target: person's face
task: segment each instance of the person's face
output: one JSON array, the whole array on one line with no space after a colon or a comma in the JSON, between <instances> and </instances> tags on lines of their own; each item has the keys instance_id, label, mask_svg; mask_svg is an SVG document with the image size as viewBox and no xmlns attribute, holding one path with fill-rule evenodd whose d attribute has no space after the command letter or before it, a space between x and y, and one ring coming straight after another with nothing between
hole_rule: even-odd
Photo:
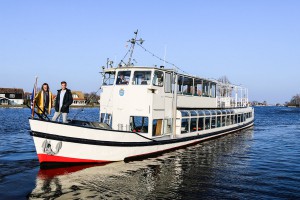
<instances>
[{"instance_id":1,"label":"person's face","mask_svg":"<svg viewBox=\"0 0 300 200\"><path fill-rule=\"evenodd\" d=\"M120 79L124 79L124 76L122 75L120 75Z\"/></svg>"},{"instance_id":2,"label":"person's face","mask_svg":"<svg viewBox=\"0 0 300 200\"><path fill-rule=\"evenodd\" d=\"M48 90L48 86L47 85L43 85L43 90L46 91Z\"/></svg>"},{"instance_id":3,"label":"person's face","mask_svg":"<svg viewBox=\"0 0 300 200\"><path fill-rule=\"evenodd\" d=\"M64 90L66 89L66 84L64 83L61 84L61 89Z\"/></svg>"}]
</instances>

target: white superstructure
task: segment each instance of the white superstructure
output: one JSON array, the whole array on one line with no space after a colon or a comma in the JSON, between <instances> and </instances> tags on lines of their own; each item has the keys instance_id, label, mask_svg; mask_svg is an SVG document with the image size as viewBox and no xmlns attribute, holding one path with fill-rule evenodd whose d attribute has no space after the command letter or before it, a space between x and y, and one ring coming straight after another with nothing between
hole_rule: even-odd
<instances>
[{"instance_id":1,"label":"white superstructure","mask_svg":"<svg viewBox=\"0 0 300 200\"><path fill-rule=\"evenodd\" d=\"M243 108L247 108L248 104L248 97L244 94L238 91L246 90L240 86L225 84L216 81L178 73L175 70L169 69L150 67L122 67L116 68L104 69L103 78L102 93L100 103L100 116L101 122L109 124L114 130L129 131L136 131L144 135L149 138L166 136L168 135L179 136L181 133L180 129L173 130L173 123L178 128L181 124L181 110L210 110L231 109L243 113ZM249 108L247 113L252 112ZM173 121L175 116L176 122ZM136 127L136 123L140 124Z\"/></svg>"}]
</instances>

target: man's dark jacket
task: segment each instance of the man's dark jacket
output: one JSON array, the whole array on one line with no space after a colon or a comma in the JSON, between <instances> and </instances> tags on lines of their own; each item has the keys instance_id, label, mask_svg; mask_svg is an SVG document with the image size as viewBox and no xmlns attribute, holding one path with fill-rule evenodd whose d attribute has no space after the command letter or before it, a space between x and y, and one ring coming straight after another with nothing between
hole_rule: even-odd
<instances>
[{"instance_id":1,"label":"man's dark jacket","mask_svg":"<svg viewBox=\"0 0 300 200\"><path fill-rule=\"evenodd\" d=\"M61 106L61 112L64 113L69 113L69 106L73 103L73 99L71 91L72 90L66 89L66 92L64 96L62 108ZM59 108L60 98L61 89L57 91L57 94L55 104L55 111L58 112L59 112Z\"/></svg>"}]
</instances>

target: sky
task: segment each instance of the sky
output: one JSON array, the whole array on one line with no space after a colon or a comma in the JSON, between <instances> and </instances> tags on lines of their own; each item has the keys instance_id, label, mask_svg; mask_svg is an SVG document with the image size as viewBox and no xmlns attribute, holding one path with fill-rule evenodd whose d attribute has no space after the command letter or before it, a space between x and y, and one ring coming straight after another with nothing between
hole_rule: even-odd
<instances>
[{"instance_id":1,"label":"sky","mask_svg":"<svg viewBox=\"0 0 300 200\"><path fill-rule=\"evenodd\" d=\"M133 31L139 30L138 38L145 39L143 46L157 55L178 66L190 74L202 77L217 79L222 76L227 76L231 82L248 88L250 101L266 101L270 103L284 103L300 92L300 1L296 0L212 0L208 1L200 0L172 0L153 0L149 1L113 0L106 1L96 0L68 0L34 1L0 0L0 87L11 87L22 88L26 91L32 91L36 75L40 85L45 82L49 83L50 89L54 92L60 88L60 81L68 81L68 88L88 92L97 91L101 83L101 66L106 65L107 58L119 62L128 50L127 41L133 37ZM137 65L146 66L160 65L164 64L137 46L133 55Z\"/></svg>"}]
</instances>

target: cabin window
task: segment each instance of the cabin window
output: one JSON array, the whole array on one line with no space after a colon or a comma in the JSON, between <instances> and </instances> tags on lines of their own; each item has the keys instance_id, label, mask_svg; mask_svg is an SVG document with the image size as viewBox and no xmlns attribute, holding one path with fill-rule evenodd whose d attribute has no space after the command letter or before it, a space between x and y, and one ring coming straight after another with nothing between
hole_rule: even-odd
<instances>
[{"instance_id":1,"label":"cabin window","mask_svg":"<svg viewBox=\"0 0 300 200\"><path fill-rule=\"evenodd\" d=\"M236 123L235 119L235 115L231 115L232 124L235 124Z\"/></svg>"},{"instance_id":2,"label":"cabin window","mask_svg":"<svg viewBox=\"0 0 300 200\"><path fill-rule=\"evenodd\" d=\"M193 79L188 77L184 77L183 82L183 88L182 88L184 96L185 95L192 95L193 93Z\"/></svg>"},{"instance_id":3,"label":"cabin window","mask_svg":"<svg viewBox=\"0 0 300 200\"><path fill-rule=\"evenodd\" d=\"M187 118L183 118L181 122L181 133L185 133L189 132L189 119Z\"/></svg>"},{"instance_id":4,"label":"cabin window","mask_svg":"<svg viewBox=\"0 0 300 200\"><path fill-rule=\"evenodd\" d=\"M164 73L161 71L155 71L154 74L153 80L153 84L154 86L158 86L162 87L163 86L164 78Z\"/></svg>"},{"instance_id":5,"label":"cabin window","mask_svg":"<svg viewBox=\"0 0 300 200\"><path fill-rule=\"evenodd\" d=\"M208 117L205 117L205 129L210 129L210 119L212 118Z\"/></svg>"},{"instance_id":6,"label":"cabin window","mask_svg":"<svg viewBox=\"0 0 300 200\"><path fill-rule=\"evenodd\" d=\"M216 84L215 83L211 83L211 97L216 98Z\"/></svg>"},{"instance_id":7,"label":"cabin window","mask_svg":"<svg viewBox=\"0 0 300 200\"><path fill-rule=\"evenodd\" d=\"M181 110L180 113L181 111L181 116L184 117L189 117L190 116L188 111Z\"/></svg>"},{"instance_id":8,"label":"cabin window","mask_svg":"<svg viewBox=\"0 0 300 200\"><path fill-rule=\"evenodd\" d=\"M105 123L111 126L112 124L112 115L107 113L101 113L100 118L100 122Z\"/></svg>"},{"instance_id":9,"label":"cabin window","mask_svg":"<svg viewBox=\"0 0 300 200\"><path fill-rule=\"evenodd\" d=\"M182 94L183 92L183 76L179 76L178 78L177 87L177 92L178 94Z\"/></svg>"},{"instance_id":10,"label":"cabin window","mask_svg":"<svg viewBox=\"0 0 300 200\"><path fill-rule=\"evenodd\" d=\"M198 130L204 130L204 120L201 116L201 118L199 118L198 123Z\"/></svg>"},{"instance_id":11,"label":"cabin window","mask_svg":"<svg viewBox=\"0 0 300 200\"><path fill-rule=\"evenodd\" d=\"M197 131L197 118L192 118L190 124L190 132L194 132Z\"/></svg>"},{"instance_id":12,"label":"cabin window","mask_svg":"<svg viewBox=\"0 0 300 200\"><path fill-rule=\"evenodd\" d=\"M148 127L149 123L148 121L148 117L140 116L130 116L130 123L131 131L133 132L148 133Z\"/></svg>"},{"instance_id":13,"label":"cabin window","mask_svg":"<svg viewBox=\"0 0 300 200\"><path fill-rule=\"evenodd\" d=\"M227 114L226 123L227 126L232 124L231 121L231 117L232 116L228 115Z\"/></svg>"},{"instance_id":14,"label":"cabin window","mask_svg":"<svg viewBox=\"0 0 300 200\"><path fill-rule=\"evenodd\" d=\"M135 85L148 85L150 84L151 76L151 71L136 71L135 70L133 79L132 84Z\"/></svg>"},{"instance_id":15,"label":"cabin window","mask_svg":"<svg viewBox=\"0 0 300 200\"><path fill-rule=\"evenodd\" d=\"M212 117L211 120L211 126L212 130L214 128L216 128L216 117Z\"/></svg>"},{"instance_id":16,"label":"cabin window","mask_svg":"<svg viewBox=\"0 0 300 200\"><path fill-rule=\"evenodd\" d=\"M195 79L194 81L195 91L196 91L195 95L198 96L202 96L202 88L203 90L202 86L203 88L202 84L202 80L200 79Z\"/></svg>"},{"instance_id":17,"label":"cabin window","mask_svg":"<svg viewBox=\"0 0 300 200\"><path fill-rule=\"evenodd\" d=\"M217 127L221 127L221 116L217 116Z\"/></svg>"},{"instance_id":18,"label":"cabin window","mask_svg":"<svg viewBox=\"0 0 300 200\"><path fill-rule=\"evenodd\" d=\"M155 119L153 120L153 124L152 128L153 126L152 135L155 136L159 136L163 134L162 132L163 128L163 120L161 119Z\"/></svg>"},{"instance_id":19,"label":"cabin window","mask_svg":"<svg viewBox=\"0 0 300 200\"><path fill-rule=\"evenodd\" d=\"M189 111L191 116L197 116L197 112L195 110L191 110Z\"/></svg>"},{"instance_id":20,"label":"cabin window","mask_svg":"<svg viewBox=\"0 0 300 200\"><path fill-rule=\"evenodd\" d=\"M128 85L129 83L131 72L132 71L119 71L118 74L116 84L119 85Z\"/></svg>"},{"instance_id":21,"label":"cabin window","mask_svg":"<svg viewBox=\"0 0 300 200\"><path fill-rule=\"evenodd\" d=\"M226 126L226 116L222 116L222 126Z\"/></svg>"},{"instance_id":22,"label":"cabin window","mask_svg":"<svg viewBox=\"0 0 300 200\"><path fill-rule=\"evenodd\" d=\"M210 83L206 81L204 81L203 84L203 96L208 97L210 96Z\"/></svg>"},{"instance_id":23,"label":"cabin window","mask_svg":"<svg viewBox=\"0 0 300 200\"><path fill-rule=\"evenodd\" d=\"M165 73L166 78L165 79L165 92L167 93L171 93L172 91L172 74L170 73Z\"/></svg>"}]
</instances>

